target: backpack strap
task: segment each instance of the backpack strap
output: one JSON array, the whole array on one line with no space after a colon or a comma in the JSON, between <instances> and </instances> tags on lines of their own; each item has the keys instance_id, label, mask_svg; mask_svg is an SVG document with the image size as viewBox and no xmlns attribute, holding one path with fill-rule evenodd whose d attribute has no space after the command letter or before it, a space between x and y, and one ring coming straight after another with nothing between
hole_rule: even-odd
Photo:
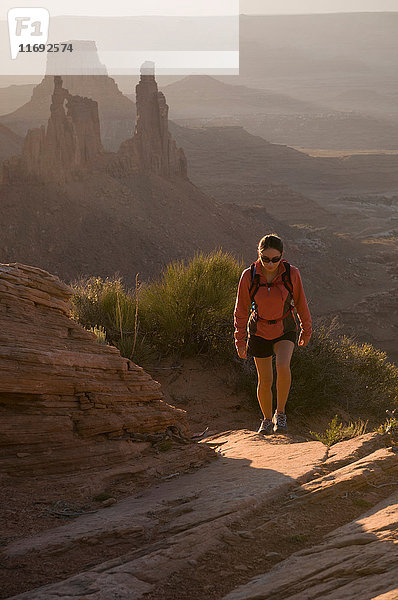
<instances>
[{"instance_id":1,"label":"backpack strap","mask_svg":"<svg viewBox=\"0 0 398 600\"><path fill-rule=\"evenodd\" d=\"M283 260L284 265L286 270L282 275L282 280L284 285L291 295L289 311L292 315L297 325L296 310L294 302L293 293L293 285L291 279L291 265L285 260Z\"/></svg>"},{"instance_id":2,"label":"backpack strap","mask_svg":"<svg viewBox=\"0 0 398 600\"><path fill-rule=\"evenodd\" d=\"M286 270L282 275L282 280L284 285L291 295L293 300L293 285L291 279L291 267L289 263L285 260L283 260L283 264L284 264Z\"/></svg>"},{"instance_id":3,"label":"backpack strap","mask_svg":"<svg viewBox=\"0 0 398 600\"><path fill-rule=\"evenodd\" d=\"M260 275L255 272L255 263L252 263L251 268L250 266L251 272L251 284L249 290L249 292L250 298L252 302L254 301L254 297L258 290L260 286Z\"/></svg>"}]
</instances>

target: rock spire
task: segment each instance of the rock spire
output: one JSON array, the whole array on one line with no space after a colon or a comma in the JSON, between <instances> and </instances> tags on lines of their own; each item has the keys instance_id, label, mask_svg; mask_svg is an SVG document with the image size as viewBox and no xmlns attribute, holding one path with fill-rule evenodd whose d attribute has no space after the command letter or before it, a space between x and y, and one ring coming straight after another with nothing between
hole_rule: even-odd
<instances>
[{"instance_id":1,"label":"rock spire","mask_svg":"<svg viewBox=\"0 0 398 600\"><path fill-rule=\"evenodd\" d=\"M183 150L177 146L168 129L168 107L164 94L158 90L152 63L144 63L141 69L141 78L136 87L137 105L137 118L133 137L122 143L117 153L105 152L101 142L98 102L89 98L71 94L63 86L63 79L59 76L54 76L54 88L47 129L43 125L39 128L30 129L25 138L21 157L15 155L3 163L1 182L7 184L29 181L65 183L74 179L81 179L84 174L97 170L105 170L113 176L118 177L136 173L154 174L162 177L187 179L187 161Z\"/></svg>"},{"instance_id":2,"label":"rock spire","mask_svg":"<svg viewBox=\"0 0 398 600\"><path fill-rule=\"evenodd\" d=\"M117 154L117 158L112 167L127 171L147 172L166 177L187 177L187 163L183 148L178 148L168 129L168 107L164 94L159 92L154 73L154 64L148 61L142 65L140 80L136 87L136 96L137 118L134 134L132 138L122 143Z\"/></svg>"},{"instance_id":3,"label":"rock spire","mask_svg":"<svg viewBox=\"0 0 398 600\"><path fill-rule=\"evenodd\" d=\"M43 126L28 131L24 143L21 157L13 157L3 163L3 183L10 183L20 180L31 180L43 182L57 182L62 183L79 176L84 172L89 170L97 158L103 151L101 141L97 102L88 98L70 94L63 86L62 77L54 76L54 90L50 109L51 115L48 121L47 129Z\"/></svg>"}]
</instances>

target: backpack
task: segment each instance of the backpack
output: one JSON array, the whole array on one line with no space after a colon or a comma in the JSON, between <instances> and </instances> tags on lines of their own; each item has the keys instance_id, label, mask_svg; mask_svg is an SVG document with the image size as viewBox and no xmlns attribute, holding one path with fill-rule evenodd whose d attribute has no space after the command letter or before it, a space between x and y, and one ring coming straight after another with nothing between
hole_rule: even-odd
<instances>
[{"instance_id":1,"label":"backpack","mask_svg":"<svg viewBox=\"0 0 398 600\"><path fill-rule=\"evenodd\" d=\"M273 282L264 284L260 284L260 275L255 272L255 263L252 263L251 267L251 283L249 291L251 302L249 321L248 324L249 332L255 334L257 319L258 321L258 308L256 303L254 297L260 287L270 287L274 285ZM290 304L288 312L278 319L272 320L265 319L270 324L275 324L292 314L296 322L294 313L293 286L291 279L291 270L290 265L286 260L282 259L284 265L286 270L282 275L282 280L283 284L290 294Z\"/></svg>"}]
</instances>

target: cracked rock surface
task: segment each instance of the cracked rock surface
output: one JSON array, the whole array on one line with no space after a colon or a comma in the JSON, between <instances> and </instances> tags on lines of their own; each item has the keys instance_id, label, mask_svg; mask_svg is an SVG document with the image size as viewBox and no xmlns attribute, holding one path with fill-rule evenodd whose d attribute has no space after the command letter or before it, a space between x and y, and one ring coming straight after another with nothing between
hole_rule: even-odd
<instances>
[{"instance_id":1,"label":"cracked rock surface","mask_svg":"<svg viewBox=\"0 0 398 600\"><path fill-rule=\"evenodd\" d=\"M323 543L296 553L270 570L267 574L258 577L224 597L224 600L264 600L268 599L289 600L350 600L354 598L358 600L396 600L398 596L398 493L395 493L358 519L332 532Z\"/></svg>"},{"instance_id":2,"label":"cracked rock surface","mask_svg":"<svg viewBox=\"0 0 398 600\"><path fill-rule=\"evenodd\" d=\"M13 598L43 600L62 597L66 599L90 595L90 599L139 598L155 584L174 571L184 566L187 560L195 560L208 550L223 543L223 537L228 531L228 525L237 521L244 514L284 493L299 481L306 480L326 457L326 447L318 441L278 445L252 432L240 431L219 436L218 442L225 441L219 459L197 472L166 481L135 498L129 498L96 514L79 517L72 523L8 545L3 552L9 556L31 552L46 554L60 548L67 555L71 548L80 541L87 543L90 537L99 540L123 535L131 527L136 541L131 543L129 552L61 582L24 593Z\"/></svg>"}]
</instances>

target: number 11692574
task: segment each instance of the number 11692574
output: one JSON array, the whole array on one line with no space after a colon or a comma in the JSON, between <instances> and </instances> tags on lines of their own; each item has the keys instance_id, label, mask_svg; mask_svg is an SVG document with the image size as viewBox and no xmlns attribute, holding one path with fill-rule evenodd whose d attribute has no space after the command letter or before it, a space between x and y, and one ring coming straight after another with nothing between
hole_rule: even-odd
<instances>
[{"instance_id":1,"label":"number 11692574","mask_svg":"<svg viewBox=\"0 0 398 600\"><path fill-rule=\"evenodd\" d=\"M73 45L70 43L50 43L46 44L25 44L27 45L19 44L19 52L35 52L33 53L42 52L73 52Z\"/></svg>"}]
</instances>

